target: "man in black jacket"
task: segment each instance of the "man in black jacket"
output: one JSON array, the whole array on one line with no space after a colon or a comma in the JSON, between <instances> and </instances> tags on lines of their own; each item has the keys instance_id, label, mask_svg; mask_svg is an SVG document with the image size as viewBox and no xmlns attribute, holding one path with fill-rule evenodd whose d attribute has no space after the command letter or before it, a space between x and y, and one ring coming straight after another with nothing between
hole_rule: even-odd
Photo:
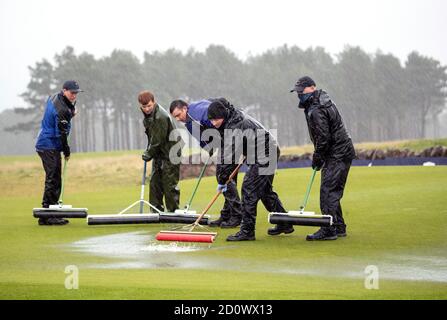
<instances>
[{"instance_id":1,"label":"man in black jacket","mask_svg":"<svg viewBox=\"0 0 447 320\"><path fill-rule=\"evenodd\" d=\"M227 180L238 164L240 156L244 156L248 168L242 184L242 221L240 231L228 237L226 241L238 241L255 240L255 227L257 212L257 204L260 199L269 212L287 212L272 187L279 151L276 141L272 135L257 121L236 108L226 106L218 100L211 103L208 109L208 117L215 128L219 130L222 141L222 147L219 151L220 169L217 174L218 184L218 190L225 192Z\"/></svg>"},{"instance_id":2,"label":"man in black jacket","mask_svg":"<svg viewBox=\"0 0 447 320\"><path fill-rule=\"evenodd\" d=\"M323 227L315 233L307 236L306 240L334 240L338 237L342 237L346 236L346 225L342 213L342 209L340 204L349 171L352 161L355 157L355 150L350 136L347 132L340 114L337 109L335 104L324 90L317 90L315 82L310 77L307 76L299 78L291 92L297 92L298 97L300 102L298 107L304 110L305 115L308 126L310 137L314 145L315 150L313 155L312 168L318 170L322 170L322 174L320 192L320 206L322 213L333 217L333 225L329 227Z\"/></svg>"}]
</instances>

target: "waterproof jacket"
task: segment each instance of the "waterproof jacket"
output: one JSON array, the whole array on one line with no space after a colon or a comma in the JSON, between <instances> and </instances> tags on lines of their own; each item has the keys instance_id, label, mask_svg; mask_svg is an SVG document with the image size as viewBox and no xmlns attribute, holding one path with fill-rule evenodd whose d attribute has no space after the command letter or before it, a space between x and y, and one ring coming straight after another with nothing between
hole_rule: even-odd
<instances>
[{"instance_id":1,"label":"waterproof jacket","mask_svg":"<svg viewBox=\"0 0 447 320\"><path fill-rule=\"evenodd\" d=\"M202 141L201 138L203 131L207 129L215 129L214 127L208 118L208 111L209 105L213 102L218 100L218 101L222 102L225 107L230 108L234 107L224 98L210 98L202 100L195 102L193 102L188 105L187 118L185 125L187 129L194 138L199 142L201 147L204 148L206 147L209 141ZM200 133L200 137L196 135Z\"/></svg>"},{"instance_id":2,"label":"waterproof jacket","mask_svg":"<svg viewBox=\"0 0 447 320\"><path fill-rule=\"evenodd\" d=\"M147 155L152 159L153 158L169 160L169 153L171 148L179 142L182 138L179 138L175 141L170 141L169 137L172 131L176 129L174 122L167 111L157 103L152 113L149 115L144 114L144 118L143 123L145 128L145 132L148 138L148 144L146 150ZM181 148L177 154L180 157Z\"/></svg>"},{"instance_id":3,"label":"waterproof jacket","mask_svg":"<svg viewBox=\"0 0 447 320\"><path fill-rule=\"evenodd\" d=\"M227 105L228 112L222 125L219 129L221 137L221 148L219 153L221 164L217 173L218 184L224 184L238 164L239 160L239 155L243 154L246 158L246 165L256 165L260 167L268 167L273 163L276 170L276 162L279 156L279 148L277 142L271 134L260 122L231 105ZM234 137L227 136L229 133L233 133Z\"/></svg>"},{"instance_id":4,"label":"waterproof jacket","mask_svg":"<svg viewBox=\"0 0 447 320\"><path fill-rule=\"evenodd\" d=\"M188 105L187 112L187 118L185 126L192 136L199 142L201 147L203 148L208 144L204 141L201 141L201 135L203 131L210 128L214 128L208 118L208 108L212 101L210 100L201 100L199 101L193 102ZM192 129L194 125L194 130ZM200 136L197 135L200 134Z\"/></svg>"},{"instance_id":5,"label":"waterproof jacket","mask_svg":"<svg viewBox=\"0 0 447 320\"><path fill-rule=\"evenodd\" d=\"M61 92L48 98L46 104L44 115L41 124L41 128L39 132L35 147L37 151L44 150L69 151L68 138L71 126L71 120L75 113L75 106Z\"/></svg>"},{"instance_id":6,"label":"waterproof jacket","mask_svg":"<svg viewBox=\"0 0 447 320\"><path fill-rule=\"evenodd\" d=\"M316 154L324 160L351 160L355 158L355 150L351 138L344 125L341 116L334 103L326 92L322 90L316 90L304 107L305 116L308 126L310 137L314 145Z\"/></svg>"}]
</instances>

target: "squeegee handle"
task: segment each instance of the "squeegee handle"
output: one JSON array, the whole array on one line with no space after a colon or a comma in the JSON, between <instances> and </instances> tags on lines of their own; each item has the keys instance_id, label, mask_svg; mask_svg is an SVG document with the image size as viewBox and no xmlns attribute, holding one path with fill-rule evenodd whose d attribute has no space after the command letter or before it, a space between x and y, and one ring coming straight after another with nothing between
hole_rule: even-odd
<instances>
[{"instance_id":1,"label":"squeegee handle","mask_svg":"<svg viewBox=\"0 0 447 320\"><path fill-rule=\"evenodd\" d=\"M140 213L143 213L144 197L145 181L146 179L147 163L148 162L144 161L144 165L143 172L141 188L140 199Z\"/></svg>"},{"instance_id":2,"label":"squeegee handle","mask_svg":"<svg viewBox=\"0 0 447 320\"><path fill-rule=\"evenodd\" d=\"M317 170L315 169L313 169L313 171L310 182L309 182L305 196L304 201L301 207L300 206L300 211L304 211L304 209L307 204L311 189L312 186L316 175Z\"/></svg>"},{"instance_id":3,"label":"squeegee handle","mask_svg":"<svg viewBox=\"0 0 447 320\"><path fill-rule=\"evenodd\" d=\"M192 229L191 227L191 231L195 226L197 226L204 215L205 215L215 202L219 196L222 192L222 190L219 190L215 195L213 198L199 216L194 223ZM245 157L243 157L243 158L237 166L233 171L227 181L226 184L229 184L237 173L245 160Z\"/></svg>"},{"instance_id":4,"label":"squeegee handle","mask_svg":"<svg viewBox=\"0 0 447 320\"><path fill-rule=\"evenodd\" d=\"M195 195L200 183L211 157L208 157L208 158L205 164L201 170L200 174L196 183L195 187L191 196L185 208L187 211L190 207L193 199L194 199Z\"/></svg>"},{"instance_id":5,"label":"squeegee handle","mask_svg":"<svg viewBox=\"0 0 447 320\"><path fill-rule=\"evenodd\" d=\"M66 172L67 164L68 162L66 158L64 160L64 165L62 177L61 186L61 191L60 196L58 202L59 206L62 206L63 202L64 187L65 181Z\"/></svg>"}]
</instances>

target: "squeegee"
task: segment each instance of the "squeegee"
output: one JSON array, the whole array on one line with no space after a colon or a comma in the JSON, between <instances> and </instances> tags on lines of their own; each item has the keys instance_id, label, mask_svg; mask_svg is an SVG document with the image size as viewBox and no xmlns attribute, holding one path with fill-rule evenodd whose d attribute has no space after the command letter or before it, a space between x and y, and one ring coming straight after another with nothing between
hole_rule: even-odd
<instances>
[{"instance_id":1,"label":"squeegee","mask_svg":"<svg viewBox=\"0 0 447 320\"><path fill-rule=\"evenodd\" d=\"M304 211L309 197L311 188L316 174L316 169L314 169L311 178L309 185L308 185L304 201L299 211L290 211L286 213L282 213L274 212L269 214L268 219L269 223L274 224L286 224L306 226L329 226L333 224L333 220L332 216L328 215L323 215L308 211Z\"/></svg>"},{"instance_id":2,"label":"squeegee","mask_svg":"<svg viewBox=\"0 0 447 320\"><path fill-rule=\"evenodd\" d=\"M144 160L143 174L141 186L140 199L129 206L117 214L99 215L89 215L87 218L87 225L108 225L131 224L142 224L159 223L159 214L161 211L157 208L144 199L144 193L146 177L147 166L147 162ZM154 209L158 213L143 213L144 206L145 204ZM132 208L139 205L139 214L124 214Z\"/></svg>"},{"instance_id":3,"label":"squeegee","mask_svg":"<svg viewBox=\"0 0 447 320\"><path fill-rule=\"evenodd\" d=\"M87 217L88 209L86 208L73 208L72 205L64 205L63 202L64 187L66 178L66 173L68 161L69 160L65 159L61 184L61 191L59 199L57 205L50 205L49 208L33 208L33 216L36 218L83 218Z\"/></svg>"}]
</instances>

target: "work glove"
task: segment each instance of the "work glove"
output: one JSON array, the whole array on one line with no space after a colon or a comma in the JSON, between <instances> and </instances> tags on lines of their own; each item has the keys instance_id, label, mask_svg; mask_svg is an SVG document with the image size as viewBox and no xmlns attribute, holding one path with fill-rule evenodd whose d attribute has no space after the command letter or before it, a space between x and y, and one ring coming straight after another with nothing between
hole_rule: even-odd
<instances>
[{"instance_id":1,"label":"work glove","mask_svg":"<svg viewBox=\"0 0 447 320\"><path fill-rule=\"evenodd\" d=\"M224 193L227 191L227 184L218 184L217 189L218 193L220 190L223 194Z\"/></svg>"},{"instance_id":2,"label":"work glove","mask_svg":"<svg viewBox=\"0 0 447 320\"><path fill-rule=\"evenodd\" d=\"M63 150L64 157L67 159L69 158L71 153L70 151L70 147L69 146L65 146L67 147Z\"/></svg>"},{"instance_id":3,"label":"work glove","mask_svg":"<svg viewBox=\"0 0 447 320\"><path fill-rule=\"evenodd\" d=\"M313 155L312 164L312 168L317 171L320 171L324 164L324 161L318 153L314 153Z\"/></svg>"},{"instance_id":4,"label":"work glove","mask_svg":"<svg viewBox=\"0 0 447 320\"><path fill-rule=\"evenodd\" d=\"M148 162L152 160L152 157L150 156L148 151L146 150L142 155L142 160Z\"/></svg>"}]
</instances>

